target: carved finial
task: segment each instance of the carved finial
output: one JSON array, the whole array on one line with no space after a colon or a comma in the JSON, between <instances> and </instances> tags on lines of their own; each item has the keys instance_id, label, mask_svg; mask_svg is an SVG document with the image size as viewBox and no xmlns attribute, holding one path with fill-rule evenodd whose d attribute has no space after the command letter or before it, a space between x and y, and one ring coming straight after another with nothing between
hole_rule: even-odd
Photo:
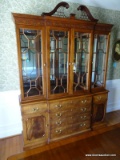
<instances>
[{"instance_id":1,"label":"carved finial","mask_svg":"<svg viewBox=\"0 0 120 160\"><path fill-rule=\"evenodd\" d=\"M80 19L89 20L95 22L99 21L97 20L99 19L95 19L92 15L87 7L83 5L80 5L77 9L77 10L81 10L82 12L81 17L80 15Z\"/></svg>"},{"instance_id":2,"label":"carved finial","mask_svg":"<svg viewBox=\"0 0 120 160\"><path fill-rule=\"evenodd\" d=\"M47 13L43 12L42 15L43 16L52 16L52 15L60 17L65 17L64 10L64 8L68 9L69 8L69 4L65 2L60 2L60 3L56 5L56 6L51 12ZM59 12L58 10L59 8ZM56 14L55 15L55 13L56 13Z\"/></svg>"}]
</instances>

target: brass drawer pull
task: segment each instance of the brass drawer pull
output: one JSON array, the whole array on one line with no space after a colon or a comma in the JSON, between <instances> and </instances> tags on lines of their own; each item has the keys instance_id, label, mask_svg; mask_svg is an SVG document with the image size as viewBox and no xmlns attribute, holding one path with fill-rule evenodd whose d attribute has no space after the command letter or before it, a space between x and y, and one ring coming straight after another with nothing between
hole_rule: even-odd
<instances>
[{"instance_id":1,"label":"brass drawer pull","mask_svg":"<svg viewBox=\"0 0 120 160\"><path fill-rule=\"evenodd\" d=\"M62 114L61 113L57 113L56 115L57 117L61 117Z\"/></svg>"},{"instance_id":2,"label":"brass drawer pull","mask_svg":"<svg viewBox=\"0 0 120 160\"><path fill-rule=\"evenodd\" d=\"M85 100L80 101L84 104L88 101L86 100Z\"/></svg>"},{"instance_id":3,"label":"brass drawer pull","mask_svg":"<svg viewBox=\"0 0 120 160\"><path fill-rule=\"evenodd\" d=\"M63 123L60 121L55 123L58 125L61 125Z\"/></svg>"},{"instance_id":4,"label":"brass drawer pull","mask_svg":"<svg viewBox=\"0 0 120 160\"><path fill-rule=\"evenodd\" d=\"M62 131L63 130L56 130L56 133L60 134Z\"/></svg>"},{"instance_id":5,"label":"brass drawer pull","mask_svg":"<svg viewBox=\"0 0 120 160\"><path fill-rule=\"evenodd\" d=\"M56 108L61 108L62 107L61 103L60 105L56 105Z\"/></svg>"},{"instance_id":6,"label":"brass drawer pull","mask_svg":"<svg viewBox=\"0 0 120 160\"><path fill-rule=\"evenodd\" d=\"M81 119L85 119L87 117L85 116L81 116Z\"/></svg>"},{"instance_id":7,"label":"brass drawer pull","mask_svg":"<svg viewBox=\"0 0 120 160\"><path fill-rule=\"evenodd\" d=\"M86 108L81 108L81 112L82 110L83 112L87 110Z\"/></svg>"},{"instance_id":8,"label":"brass drawer pull","mask_svg":"<svg viewBox=\"0 0 120 160\"><path fill-rule=\"evenodd\" d=\"M33 108L33 111L36 112L40 109L38 108Z\"/></svg>"},{"instance_id":9,"label":"brass drawer pull","mask_svg":"<svg viewBox=\"0 0 120 160\"><path fill-rule=\"evenodd\" d=\"M84 124L80 124L81 127L86 126L85 122Z\"/></svg>"},{"instance_id":10,"label":"brass drawer pull","mask_svg":"<svg viewBox=\"0 0 120 160\"><path fill-rule=\"evenodd\" d=\"M100 96L99 95L98 100L101 100L103 98Z\"/></svg>"},{"instance_id":11,"label":"brass drawer pull","mask_svg":"<svg viewBox=\"0 0 120 160\"><path fill-rule=\"evenodd\" d=\"M43 138L45 135L46 134L43 134Z\"/></svg>"}]
</instances>

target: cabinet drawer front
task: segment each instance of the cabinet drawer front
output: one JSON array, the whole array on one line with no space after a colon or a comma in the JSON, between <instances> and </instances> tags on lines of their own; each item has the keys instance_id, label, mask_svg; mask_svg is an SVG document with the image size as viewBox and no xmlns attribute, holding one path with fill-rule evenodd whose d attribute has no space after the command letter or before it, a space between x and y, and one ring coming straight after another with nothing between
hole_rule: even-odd
<instances>
[{"instance_id":1,"label":"cabinet drawer front","mask_svg":"<svg viewBox=\"0 0 120 160\"><path fill-rule=\"evenodd\" d=\"M54 121L56 119L60 119L58 118L62 119L60 118L65 118L72 115L72 111L64 110L65 111L53 112L55 113L50 113L50 119Z\"/></svg>"},{"instance_id":2,"label":"cabinet drawer front","mask_svg":"<svg viewBox=\"0 0 120 160\"><path fill-rule=\"evenodd\" d=\"M73 100L73 105L76 106L82 106L80 107L84 106L88 106L91 105L92 99L92 97L80 97L80 98L75 100L74 102Z\"/></svg>"},{"instance_id":3,"label":"cabinet drawer front","mask_svg":"<svg viewBox=\"0 0 120 160\"><path fill-rule=\"evenodd\" d=\"M91 106L81 106L83 107L79 106L74 108L73 109L73 115L77 115L82 113L86 113L91 111Z\"/></svg>"},{"instance_id":4,"label":"cabinet drawer front","mask_svg":"<svg viewBox=\"0 0 120 160\"><path fill-rule=\"evenodd\" d=\"M67 124L67 118L62 118L58 119L59 118L55 119L50 119L50 127L51 129L59 127L63 127L67 126L68 122Z\"/></svg>"},{"instance_id":5,"label":"cabinet drawer front","mask_svg":"<svg viewBox=\"0 0 120 160\"><path fill-rule=\"evenodd\" d=\"M81 97L70 101L72 108L75 107L82 107L91 106L92 98L93 97Z\"/></svg>"},{"instance_id":6,"label":"cabinet drawer front","mask_svg":"<svg viewBox=\"0 0 120 160\"><path fill-rule=\"evenodd\" d=\"M22 114L31 114L35 113L44 112L48 111L47 103L43 103L43 102L39 104L32 104L26 105L22 107Z\"/></svg>"},{"instance_id":7,"label":"cabinet drawer front","mask_svg":"<svg viewBox=\"0 0 120 160\"><path fill-rule=\"evenodd\" d=\"M51 129L50 138L52 139L59 138L70 135L70 134L74 134L78 132L83 132L85 130L90 129L90 121L84 121L86 122L82 122L74 125L70 125L66 127L58 127Z\"/></svg>"},{"instance_id":8,"label":"cabinet drawer front","mask_svg":"<svg viewBox=\"0 0 120 160\"><path fill-rule=\"evenodd\" d=\"M64 101L61 100L61 102L57 101L59 102L55 101L56 102L50 102L50 110L51 112L55 112L69 109L72 107L71 101L70 100Z\"/></svg>"},{"instance_id":9,"label":"cabinet drawer front","mask_svg":"<svg viewBox=\"0 0 120 160\"><path fill-rule=\"evenodd\" d=\"M58 127L54 129L51 129L50 133L50 137L51 139L60 138L66 136L68 134L68 130L67 127Z\"/></svg>"},{"instance_id":10,"label":"cabinet drawer front","mask_svg":"<svg viewBox=\"0 0 120 160\"><path fill-rule=\"evenodd\" d=\"M82 122L88 120L90 120L91 116L91 114L89 113L84 113L86 114L75 115L77 116L72 116L67 118L67 124L69 125L70 124L74 124Z\"/></svg>"},{"instance_id":11,"label":"cabinet drawer front","mask_svg":"<svg viewBox=\"0 0 120 160\"><path fill-rule=\"evenodd\" d=\"M70 110L74 107L79 107L79 106L83 107L87 106L91 106L92 98L93 97L82 97L75 99L71 99L64 101L66 100L62 101L63 100L59 101L54 101L49 103L50 107L50 111L53 112L55 112L65 110Z\"/></svg>"},{"instance_id":12,"label":"cabinet drawer front","mask_svg":"<svg viewBox=\"0 0 120 160\"><path fill-rule=\"evenodd\" d=\"M89 113L80 114L74 115L73 113L71 116L65 117L59 117L61 118L53 117L51 115L50 120L50 127L52 128L59 127L63 127L71 125L69 124L74 124L82 122L88 120L90 120L91 116L91 113L87 112Z\"/></svg>"},{"instance_id":13,"label":"cabinet drawer front","mask_svg":"<svg viewBox=\"0 0 120 160\"><path fill-rule=\"evenodd\" d=\"M103 103L107 101L108 94L99 94L101 95L97 95L93 97L93 103Z\"/></svg>"},{"instance_id":14,"label":"cabinet drawer front","mask_svg":"<svg viewBox=\"0 0 120 160\"><path fill-rule=\"evenodd\" d=\"M82 122L78 124L76 124L71 126L68 131L69 133L70 134L84 131L85 130L90 129L90 121L84 121L86 122Z\"/></svg>"}]
</instances>

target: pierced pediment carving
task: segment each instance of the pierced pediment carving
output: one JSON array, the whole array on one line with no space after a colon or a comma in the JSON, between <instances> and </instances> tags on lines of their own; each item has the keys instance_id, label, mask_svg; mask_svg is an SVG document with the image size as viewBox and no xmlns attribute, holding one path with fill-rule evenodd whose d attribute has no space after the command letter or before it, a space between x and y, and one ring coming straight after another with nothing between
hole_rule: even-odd
<instances>
[{"instance_id":1,"label":"pierced pediment carving","mask_svg":"<svg viewBox=\"0 0 120 160\"><path fill-rule=\"evenodd\" d=\"M92 15L87 7L83 5L81 5L76 9L81 11L81 14L79 18L80 19L91 21L96 22L99 20L97 19L95 19Z\"/></svg>"},{"instance_id":2,"label":"pierced pediment carving","mask_svg":"<svg viewBox=\"0 0 120 160\"><path fill-rule=\"evenodd\" d=\"M43 12L42 15L43 16L51 16L62 17L66 17L64 11L65 7L67 10L69 8L69 4L65 2L61 2L57 5L56 6L52 11L47 13Z\"/></svg>"}]
</instances>

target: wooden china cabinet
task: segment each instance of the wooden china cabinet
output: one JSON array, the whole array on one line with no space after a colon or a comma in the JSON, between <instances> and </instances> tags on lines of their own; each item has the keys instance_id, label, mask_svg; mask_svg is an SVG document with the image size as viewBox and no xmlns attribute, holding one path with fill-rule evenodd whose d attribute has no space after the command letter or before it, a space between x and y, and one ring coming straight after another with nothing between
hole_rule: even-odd
<instances>
[{"instance_id":1,"label":"wooden china cabinet","mask_svg":"<svg viewBox=\"0 0 120 160\"><path fill-rule=\"evenodd\" d=\"M23 127L24 149L32 148L49 143L53 141L76 135L89 130L93 129L97 126L105 125L104 121L108 92L105 88L108 56L110 37L110 33L112 26L111 24L104 24L98 23L98 20L93 18L87 7L82 5L77 8L76 10L79 14L76 19L76 14L70 14L67 18L64 11L69 8L69 4L65 2L60 2L50 13L43 13L41 16L13 13L16 29L18 52L20 83L21 93L20 100L22 116Z\"/></svg>"}]
</instances>

